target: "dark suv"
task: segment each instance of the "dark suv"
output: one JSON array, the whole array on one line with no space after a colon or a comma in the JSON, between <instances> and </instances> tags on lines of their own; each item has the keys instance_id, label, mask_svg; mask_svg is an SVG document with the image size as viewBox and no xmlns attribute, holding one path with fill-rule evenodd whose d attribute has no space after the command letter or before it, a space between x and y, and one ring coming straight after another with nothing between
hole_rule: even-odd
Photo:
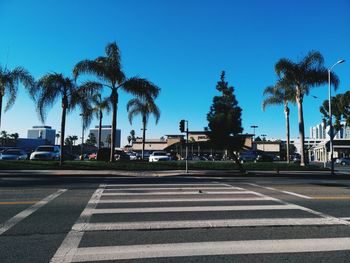
<instances>
[{"instance_id":1,"label":"dark suv","mask_svg":"<svg viewBox=\"0 0 350 263\"><path fill-rule=\"evenodd\" d=\"M110 153L111 149L109 148L102 148L98 150L96 158L99 161L109 161L110 157ZM115 150L114 152L114 156L115 160L122 161L128 161L130 160L130 156L125 153L124 151L120 150Z\"/></svg>"}]
</instances>

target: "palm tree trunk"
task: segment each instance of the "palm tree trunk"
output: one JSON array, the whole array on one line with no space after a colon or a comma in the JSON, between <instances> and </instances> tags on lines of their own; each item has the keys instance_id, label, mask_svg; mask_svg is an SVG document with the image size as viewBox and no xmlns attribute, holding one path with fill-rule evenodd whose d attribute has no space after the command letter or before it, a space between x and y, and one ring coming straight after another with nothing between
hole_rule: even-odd
<instances>
[{"instance_id":1,"label":"palm tree trunk","mask_svg":"<svg viewBox=\"0 0 350 263\"><path fill-rule=\"evenodd\" d=\"M146 119L144 115L143 118L142 122L143 126L143 130L142 143L142 160L144 160L145 143L146 129Z\"/></svg>"},{"instance_id":2,"label":"palm tree trunk","mask_svg":"<svg viewBox=\"0 0 350 263\"><path fill-rule=\"evenodd\" d=\"M102 122L103 114L101 110L100 109L99 116L99 124L98 139L98 149L100 149L101 145L101 140L102 126Z\"/></svg>"},{"instance_id":3,"label":"palm tree trunk","mask_svg":"<svg viewBox=\"0 0 350 263\"><path fill-rule=\"evenodd\" d=\"M297 95L296 99L298 108L299 129L299 134L301 149L300 156L301 154L300 166L305 166L304 146L305 135L304 132L304 125L303 112L303 108L302 104L303 102L303 98L299 87L297 87Z\"/></svg>"},{"instance_id":4,"label":"palm tree trunk","mask_svg":"<svg viewBox=\"0 0 350 263\"><path fill-rule=\"evenodd\" d=\"M286 127L286 160L289 165L290 161L289 148L290 144L290 128L289 115L290 111L288 106L286 102L285 101L284 108L285 115Z\"/></svg>"},{"instance_id":5,"label":"palm tree trunk","mask_svg":"<svg viewBox=\"0 0 350 263\"><path fill-rule=\"evenodd\" d=\"M59 161L60 167L63 163L63 149L64 145L65 131L66 113L67 105L67 99L63 98L62 101L62 108L61 125L61 129L60 146L60 163Z\"/></svg>"},{"instance_id":6,"label":"palm tree trunk","mask_svg":"<svg viewBox=\"0 0 350 263\"><path fill-rule=\"evenodd\" d=\"M110 162L114 162L114 158L115 142L116 129L117 117L117 112L118 96L117 89L114 87L112 90L111 98L113 110L112 111L112 120L111 139L111 147L110 158Z\"/></svg>"},{"instance_id":7,"label":"palm tree trunk","mask_svg":"<svg viewBox=\"0 0 350 263\"><path fill-rule=\"evenodd\" d=\"M0 126L1 128L1 123L2 111L3 97L3 95L0 95Z\"/></svg>"}]
</instances>

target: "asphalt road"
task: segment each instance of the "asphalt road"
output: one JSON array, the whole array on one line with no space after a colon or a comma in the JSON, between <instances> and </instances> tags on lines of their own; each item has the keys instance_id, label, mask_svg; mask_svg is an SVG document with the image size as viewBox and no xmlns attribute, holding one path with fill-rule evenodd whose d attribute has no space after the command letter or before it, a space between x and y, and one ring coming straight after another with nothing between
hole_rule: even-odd
<instances>
[{"instance_id":1,"label":"asphalt road","mask_svg":"<svg viewBox=\"0 0 350 263\"><path fill-rule=\"evenodd\" d=\"M172 177L114 177L104 178L26 176L0 176L0 262L163 262L349 262L350 248L350 180L341 180L302 176L297 178L283 177L228 178Z\"/></svg>"}]
</instances>

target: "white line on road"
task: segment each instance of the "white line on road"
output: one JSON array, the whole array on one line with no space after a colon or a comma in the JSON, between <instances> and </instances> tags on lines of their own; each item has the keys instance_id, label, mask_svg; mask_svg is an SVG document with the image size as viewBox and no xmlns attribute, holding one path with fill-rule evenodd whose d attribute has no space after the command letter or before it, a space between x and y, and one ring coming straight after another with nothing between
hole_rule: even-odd
<instances>
[{"instance_id":1,"label":"white line on road","mask_svg":"<svg viewBox=\"0 0 350 263\"><path fill-rule=\"evenodd\" d=\"M300 211L301 210L327 219L327 218L335 220L337 220L342 223L341 224L350 226L350 222L347 221L340 218L335 217L324 213L320 212L317 211L303 206L299 206ZM276 198L273 200L282 204L288 205L293 204ZM265 188L265 187L254 184L246 183L246 184L258 187ZM261 197L265 196L267 195L261 194L260 195Z\"/></svg>"},{"instance_id":2,"label":"white line on road","mask_svg":"<svg viewBox=\"0 0 350 263\"><path fill-rule=\"evenodd\" d=\"M306 199L312 199L312 197L304 195L303 195L296 193L288 191L285 191L270 187L263 186L255 184L250 183L246 183L246 184L257 187L263 188L268 190L280 192L291 195Z\"/></svg>"},{"instance_id":3,"label":"white line on road","mask_svg":"<svg viewBox=\"0 0 350 263\"><path fill-rule=\"evenodd\" d=\"M235 191L229 190L227 191L191 191L171 192L156 192L136 193L104 193L101 195L106 196L137 196L152 195L156 196L161 195L232 195L230 194L236 195L243 194L241 195L250 194L256 195L256 192L250 191Z\"/></svg>"},{"instance_id":4,"label":"white line on road","mask_svg":"<svg viewBox=\"0 0 350 263\"><path fill-rule=\"evenodd\" d=\"M154 221L110 223L99 223L77 224L74 225L74 230L79 231L99 231L122 230L148 230L171 229L180 229L211 228L240 227L273 226L290 226L313 225L344 225L343 221L335 218L259 218L257 219L230 219L226 220L222 219L214 220L187 220L165 221Z\"/></svg>"},{"instance_id":5,"label":"white line on road","mask_svg":"<svg viewBox=\"0 0 350 263\"><path fill-rule=\"evenodd\" d=\"M16 215L4 223L0 225L0 235L2 234L27 217L29 216L42 207L60 195L64 193L68 189L61 189L50 195L38 202L26 209Z\"/></svg>"},{"instance_id":6,"label":"white line on road","mask_svg":"<svg viewBox=\"0 0 350 263\"><path fill-rule=\"evenodd\" d=\"M203 187L207 186L208 187L212 186L213 187L217 187L219 183L212 183L204 184L206 183L201 184L199 183L189 184L191 183L185 184L164 184L161 183L157 184L106 184L106 187L126 187L124 188L130 187L134 187L138 186L145 187L161 187L165 186L176 187L187 187L185 186L193 187L194 184L197 187Z\"/></svg>"},{"instance_id":7,"label":"white line on road","mask_svg":"<svg viewBox=\"0 0 350 263\"><path fill-rule=\"evenodd\" d=\"M116 208L100 209L96 209L92 210L92 214L108 214L129 213L152 213L175 212L201 212L224 211L248 211L279 210L286 210L299 209L299 205L252 205L250 206L204 206L182 207L162 207L140 208Z\"/></svg>"},{"instance_id":8,"label":"white line on road","mask_svg":"<svg viewBox=\"0 0 350 263\"><path fill-rule=\"evenodd\" d=\"M224 187L199 187L196 186L192 187L165 187L153 188L155 187L149 188L113 188L105 189L105 193L107 191L153 191L172 190L179 190L177 191L190 190L194 191L203 190L226 190L228 191L232 189L239 190L241 190L241 188L236 187L232 188Z\"/></svg>"},{"instance_id":9,"label":"white line on road","mask_svg":"<svg viewBox=\"0 0 350 263\"><path fill-rule=\"evenodd\" d=\"M199 256L228 255L251 254L282 253L294 253L317 252L340 251L350 250L350 238L317 238L313 239L291 239L269 240L224 241L214 242L173 243L161 244L132 245L126 246L106 246L79 248L72 262L88 262L95 261L142 259L147 258L159 258Z\"/></svg>"},{"instance_id":10,"label":"white line on road","mask_svg":"<svg viewBox=\"0 0 350 263\"><path fill-rule=\"evenodd\" d=\"M242 197L222 198L218 198L213 197L209 198L171 198L163 199L159 198L155 199L154 198L146 199L122 199L124 200L118 199L100 199L99 204L121 203L161 203L182 202L219 202L240 201L274 201L275 199L276 198L266 197Z\"/></svg>"},{"instance_id":11,"label":"white line on road","mask_svg":"<svg viewBox=\"0 0 350 263\"><path fill-rule=\"evenodd\" d=\"M88 224L91 216L91 211L96 207L99 200L103 191L104 184L99 186L102 187L97 189L92 196L87 205L71 230L67 235L53 257L50 262L53 263L61 263L72 262L72 259L76 251L83 236L84 232L74 230L75 225L83 225Z\"/></svg>"}]
</instances>

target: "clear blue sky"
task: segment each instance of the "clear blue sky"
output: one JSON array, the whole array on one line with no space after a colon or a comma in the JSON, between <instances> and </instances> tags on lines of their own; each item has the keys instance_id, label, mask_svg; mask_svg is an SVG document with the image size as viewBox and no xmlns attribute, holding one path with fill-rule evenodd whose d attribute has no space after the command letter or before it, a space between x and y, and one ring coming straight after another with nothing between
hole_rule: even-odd
<instances>
[{"instance_id":1,"label":"clear blue sky","mask_svg":"<svg viewBox=\"0 0 350 263\"><path fill-rule=\"evenodd\" d=\"M166 134L178 134L178 121L184 118L190 121L190 130L202 130L207 124L206 118L213 96L217 94L215 87L222 70L226 71L227 79L235 88L236 96L243 111L244 132L252 133L251 125L258 125L257 135L267 134L268 138L285 138L283 107L270 107L263 113L261 106L263 89L275 82L274 64L282 57L298 60L311 50L318 50L325 56L325 65L329 66L342 57L348 61L334 68L342 83L336 93L342 93L350 89L350 0L325 1L321 0L300 1L256 0L167 0L133 0L123 1L91 0L87 1L13 0L0 0L0 23L1 27L0 64L9 68L24 66L37 78L48 72L61 72L69 76L75 64L82 59L91 59L104 54L104 47L109 42L116 41L122 51L122 65L127 76L138 76L147 78L158 85L162 90L157 102L161 110L161 118L158 126L150 119L147 138L159 138ZM40 124L33 103L22 88L13 108L3 115L1 130L19 133L21 137L26 137L26 130L32 126ZM312 92L318 99L309 96L304 100L305 130L308 137L310 126L321 122L319 106L327 96L327 86L315 88ZM128 133L133 128L140 137L141 119L136 117L132 127L128 122L125 105L131 97L124 93L120 95L117 126L122 130L122 143L125 144ZM80 135L82 126L76 111L67 117L67 135ZM61 108L59 102L49 112L46 123L59 130ZM297 109L293 106L291 110L291 137L297 137ZM112 116L106 116L103 124L110 124Z\"/></svg>"}]
</instances>

